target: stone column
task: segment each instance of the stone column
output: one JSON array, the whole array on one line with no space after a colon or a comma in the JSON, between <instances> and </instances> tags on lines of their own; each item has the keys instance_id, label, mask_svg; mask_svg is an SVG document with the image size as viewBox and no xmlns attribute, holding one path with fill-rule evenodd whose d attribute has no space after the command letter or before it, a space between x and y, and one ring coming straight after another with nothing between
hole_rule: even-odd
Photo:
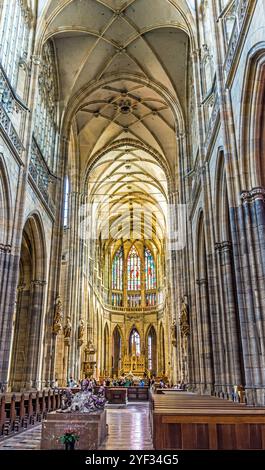
<instances>
[{"instance_id":1,"label":"stone column","mask_svg":"<svg viewBox=\"0 0 265 470\"><path fill-rule=\"evenodd\" d=\"M29 316L30 320L29 329L28 344L27 359L25 379L26 381L26 389L41 389L41 369L43 349L42 338L42 332L44 316L45 287L47 283L45 280L33 280L31 283L31 300Z\"/></svg>"},{"instance_id":2,"label":"stone column","mask_svg":"<svg viewBox=\"0 0 265 470\"><path fill-rule=\"evenodd\" d=\"M226 241L221 243L216 244L216 249L219 267L219 284L221 291L220 295L222 308L220 331L222 335L221 339L224 353L222 359L221 367L222 373L221 381L224 388L231 395L233 389L233 385L238 385L243 383L240 355L241 346L237 303L236 299L235 280L233 263L232 259L233 255L231 242Z\"/></svg>"},{"instance_id":3,"label":"stone column","mask_svg":"<svg viewBox=\"0 0 265 470\"><path fill-rule=\"evenodd\" d=\"M0 305L0 335L1 339L0 344L0 381L7 387L11 355L11 343L13 326L13 322L18 279L19 255L12 250L9 245L2 246L0 252L2 271Z\"/></svg>"},{"instance_id":4,"label":"stone column","mask_svg":"<svg viewBox=\"0 0 265 470\"><path fill-rule=\"evenodd\" d=\"M240 323L245 376L246 388L246 396L249 404L260 404L264 405L265 401L265 353L264 349L265 325L264 309L265 295L264 277L265 269L265 208L264 204L265 190L262 188L255 188L250 191L245 191L241 194L242 204L237 209L231 210L232 230L232 234L235 241L235 269L237 280Z\"/></svg>"},{"instance_id":5,"label":"stone column","mask_svg":"<svg viewBox=\"0 0 265 470\"><path fill-rule=\"evenodd\" d=\"M208 283L207 279L201 279L197 281L199 297L200 315L200 321L199 334L201 346L201 358L202 360L200 365L201 367L201 382L202 392L210 394L212 390L213 380L213 376L212 349L210 332L209 327L209 306L208 287Z\"/></svg>"}]
</instances>

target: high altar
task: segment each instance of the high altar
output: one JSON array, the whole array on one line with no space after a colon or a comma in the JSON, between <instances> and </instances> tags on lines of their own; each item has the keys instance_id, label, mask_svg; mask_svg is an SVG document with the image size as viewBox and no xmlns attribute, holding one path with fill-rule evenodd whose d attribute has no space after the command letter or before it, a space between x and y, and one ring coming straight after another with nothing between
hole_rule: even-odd
<instances>
[{"instance_id":1,"label":"high altar","mask_svg":"<svg viewBox=\"0 0 265 470\"><path fill-rule=\"evenodd\" d=\"M146 368L145 367L145 356L143 355L129 354L131 355L126 355L124 356L123 365L123 372L126 374L132 372L134 376L140 375L140 376L144 374Z\"/></svg>"}]
</instances>

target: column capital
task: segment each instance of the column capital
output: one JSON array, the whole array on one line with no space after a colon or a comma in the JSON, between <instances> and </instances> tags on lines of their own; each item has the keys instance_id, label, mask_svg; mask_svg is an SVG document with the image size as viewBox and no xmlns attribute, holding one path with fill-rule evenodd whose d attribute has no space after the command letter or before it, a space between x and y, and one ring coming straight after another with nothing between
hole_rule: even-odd
<instances>
[{"instance_id":1,"label":"column capital","mask_svg":"<svg viewBox=\"0 0 265 470\"><path fill-rule=\"evenodd\" d=\"M198 60L200 58L201 52L200 48L194 48L190 53L190 57L194 60Z\"/></svg>"},{"instance_id":2,"label":"column capital","mask_svg":"<svg viewBox=\"0 0 265 470\"><path fill-rule=\"evenodd\" d=\"M249 203L253 202L258 199L265 201L265 189L262 187L257 187L250 190L249 191L245 190L241 192L240 197L244 204L245 203Z\"/></svg>"},{"instance_id":3,"label":"column capital","mask_svg":"<svg viewBox=\"0 0 265 470\"><path fill-rule=\"evenodd\" d=\"M41 280L35 279L37 280L32 280L31 282L31 286L43 286L47 284L47 281L43 280Z\"/></svg>"},{"instance_id":4,"label":"column capital","mask_svg":"<svg viewBox=\"0 0 265 470\"><path fill-rule=\"evenodd\" d=\"M11 252L11 245L7 244L0 244L0 252L9 253Z\"/></svg>"},{"instance_id":5,"label":"column capital","mask_svg":"<svg viewBox=\"0 0 265 470\"><path fill-rule=\"evenodd\" d=\"M232 245L231 241L222 241L224 242L219 242L215 243L215 250L218 251L231 251L232 247Z\"/></svg>"},{"instance_id":6,"label":"column capital","mask_svg":"<svg viewBox=\"0 0 265 470\"><path fill-rule=\"evenodd\" d=\"M207 279L205 278L201 279L197 279L196 281L196 284L200 286L203 285L207 285L208 283Z\"/></svg>"},{"instance_id":7,"label":"column capital","mask_svg":"<svg viewBox=\"0 0 265 470\"><path fill-rule=\"evenodd\" d=\"M22 283L17 286L17 291L20 292L24 292L22 291L26 288L26 284L24 283Z\"/></svg>"},{"instance_id":8,"label":"column capital","mask_svg":"<svg viewBox=\"0 0 265 470\"><path fill-rule=\"evenodd\" d=\"M41 55L32 55L31 58L33 64L36 65L41 65L42 61L42 59Z\"/></svg>"}]
</instances>

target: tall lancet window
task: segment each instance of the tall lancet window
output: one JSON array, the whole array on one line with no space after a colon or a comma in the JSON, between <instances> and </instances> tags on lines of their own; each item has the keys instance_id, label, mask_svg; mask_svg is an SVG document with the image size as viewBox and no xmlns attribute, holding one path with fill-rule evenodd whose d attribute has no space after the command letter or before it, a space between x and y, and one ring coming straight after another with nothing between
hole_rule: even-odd
<instances>
[{"instance_id":1,"label":"tall lancet window","mask_svg":"<svg viewBox=\"0 0 265 470\"><path fill-rule=\"evenodd\" d=\"M131 354L139 356L140 354L140 336L136 328L133 328L130 335L130 342L129 346L130 352Z\"/></svg>"},{"instance_id":2,"label":"tall lancet window","mask_svg":"<svg viewBox=\"0 0 265 470\"><path fill-rule=\"evenodd\" d=\"M141 261L138 253L134 245L133 245L129 253L128 258L127 266L128 272L128 289L129 291L133 291L140 290L141 288Z\"/></svg>"},{"instance_id":3,"label":"tall lancet window","mask_svg":"<svg viewBox=\"0 0 265 470\"><path fill-rule=\"evenodd\" d=\"M123 249L121 246L117 251L114 257L112 265L112 289L115 290L122 290L123 288Z\"/></svg>"},{"instance_id":4,"label":"tall lancet window","mask_svg":"<svg viewBox=\"0 0 265 470\"><path fill-rule=\"evenodd\" d=\"M154 260L152 255L149 249L145 248L145 284L146 290L156 289L156 273Z\"/></svg>"}]
</instances>

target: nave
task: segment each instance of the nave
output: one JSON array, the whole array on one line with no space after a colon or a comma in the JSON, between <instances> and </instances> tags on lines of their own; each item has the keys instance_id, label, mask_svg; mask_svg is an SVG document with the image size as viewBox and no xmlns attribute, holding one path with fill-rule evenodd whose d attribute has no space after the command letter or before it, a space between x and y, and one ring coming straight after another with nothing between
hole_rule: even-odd
<instances>
[{"instance_id":1,"label":"nave","mask_svg":"<svg viewBox=\"0 0 265 470\"><path fill-rule=\"evenodd\" d=\"M118 395L128 395L127 408L109 407L102 411L101 429L106 433L106 418L109 426L108 439L97 444L105 449L191 448L216 449L265 449L265 184L265 0L0 0L0 449L36 449L40 447L40 424L61 408L63 394L73 390L72 398L89 378L95 389L108 388L104 397L87 395L87 406ZM142 400L143 391L163 386L187 391L182 403L176 392L150 398L156 410L149 421L148 405L134 402ZM63 410L81 411L67 402ZM91 429L87 412L85 439ZM49 449L62 437L60 428Z\"/></svg>"}]
</instances>

